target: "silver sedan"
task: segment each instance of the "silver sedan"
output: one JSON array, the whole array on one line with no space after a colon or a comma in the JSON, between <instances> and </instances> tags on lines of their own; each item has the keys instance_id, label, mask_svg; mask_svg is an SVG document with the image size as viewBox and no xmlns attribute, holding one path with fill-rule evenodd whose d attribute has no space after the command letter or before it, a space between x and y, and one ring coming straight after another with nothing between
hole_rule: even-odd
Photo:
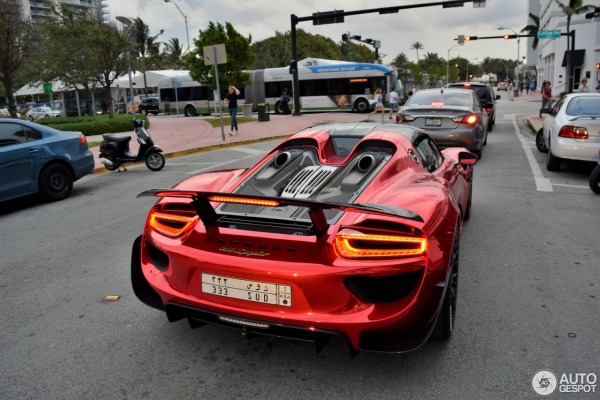
<instances>
[{"instance_id":1,"label":"silver sedan","mask_svg":"<svg viewBox=\"0 0 600 400\"><path fill-rule=\"evenodd\" d=\"M60 111L58 111L46 106L40 107L35 107L28 111L26 114L27 119L31 121L42 118L60 117Z\"/></svg>"},{"instance_id":2,"label":"silver sedan","mask_svg":"<svg viewBox=\"0 0 600 400\"><path fill-rule=\"evenodd\" d=\"M542 136L543 146L537 146L540 150L547 153L547 170L552 171L559 171L563 159L597 162L600 149L600 93L572 93L563 97L550 109L542 109L541 112L549 114L544 118Z\"/></svg>"},{"instance_id":3,"label":"silver sedan","mask_svg":"<svg viewBox=\"0 0 600 400\"><path fill-rule=\"evenodd\" d=\"M488 126L488 114L481 106L478 98L474 91L466 89L456 89L447 88L443 89L430 89L420 90L413 94L396 116L396 123L408 124L425 130L439 147L465 147L480 158L483 147L487 142Z\"/></svg>"}]
</instances>

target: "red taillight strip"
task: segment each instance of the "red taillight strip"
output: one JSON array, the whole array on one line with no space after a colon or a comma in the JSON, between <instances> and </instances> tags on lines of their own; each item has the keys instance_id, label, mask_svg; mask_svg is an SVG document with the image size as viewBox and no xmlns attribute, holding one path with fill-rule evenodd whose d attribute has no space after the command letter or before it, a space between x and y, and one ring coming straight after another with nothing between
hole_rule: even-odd
<instances>
[{"instance_id":1,"label":"red taillight strip","mask_svg":"<svg viewBox=\"0 0 600 400\"><path fill-rule=\"evenodd\" d=\"M393 258L421 256L427 251L427 240L423 238L408 236L377 234L368 234L351 230L343 230L334 238L334 244L338 255L346 259Z\"/></svg>"},{"instance_id":2,"label":"red taillight strip","mask_svg":"<svg viewBox=\"0 0 600 400\"><path fill-rule=\"evenodd\" d=\"M583 140L587 140L589 137L587 129L584 127L573 126L569 125L564 125L560 130L558 136L560 137L578 139Z\"/></svg>"},{"instance_id":3,"label":"red taillight strip","mask_svg":"<svg viewBox=\"0 0 600 400\"><path fill-rule=\"evenodd\" d=\"M280 205L280 201L262 199L250 198L239 198L227 196L209 196L208 199L209 201L218 202L232 203L241 204L254 205L272 207L276 207Z\"/></svg>"}]
</instances>

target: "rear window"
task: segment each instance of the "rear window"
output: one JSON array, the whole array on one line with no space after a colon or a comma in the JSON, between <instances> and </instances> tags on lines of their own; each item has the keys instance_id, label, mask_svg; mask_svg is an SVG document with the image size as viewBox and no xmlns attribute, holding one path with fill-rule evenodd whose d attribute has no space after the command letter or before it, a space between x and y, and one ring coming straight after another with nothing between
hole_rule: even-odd
<instances>
[{"instance_id":1,"label":"rear window","mask_svg":"<svg viewBox=\"0 0 600 400\"><path fill-rule=\"evenodd\" d=\"M480 99L485 99L486 97L486 93L487 91L485 86L481 86L477 85L478 86L472 85L456 84L452 84L448 86L451 88L456 88L469 89L475 91L475 92Z\"/></svg>"},{"instance_id":2,"label":"rear window","mask_svg":"<svg viewBox=\"0 0 600 400\"><path fill-rule=\"evenodd\" d=\"M598 116L600 115L600 96L589 97L577 97L572 99L567 105L566 114L574 116L581 116L585 115Z\"/></svg>"},{"instance_id":3,"label":"rear window","mask_svg":"<svg viewBox=\"0 0 600 400\"><path fill-rule=\"evenodd\" d=\"M447 105L456 106L471 106L471 99L472 97L469 92L464 92L462 93L457 91L451 92L436 91L430 91L432 92L419 91L411 96L404 107L413 106L428 106L439 107Z\"/></svg>"}]
</instances>

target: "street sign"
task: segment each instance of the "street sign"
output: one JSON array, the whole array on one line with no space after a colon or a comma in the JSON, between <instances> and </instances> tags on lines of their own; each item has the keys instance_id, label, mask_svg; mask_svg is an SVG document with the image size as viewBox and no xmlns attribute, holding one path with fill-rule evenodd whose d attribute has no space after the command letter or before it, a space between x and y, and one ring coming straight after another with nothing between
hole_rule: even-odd
<instances>
[{"instance_id":1,"label":"street sign","mask_svg":"<svg viewBox=\"0 0 600 400\"><path fill-rule=\"evenodd\" d=\"M538 31L537 36L538 39L551 39L558 38L562 35L560 30L541 30L543 31Z\"/></svg>"},{"instance_id":2,"label":"street sign","mask_svg":"<svg viewBox=\"0 0 600 400\"><path fill-rule=\"evenodd\" d=\"M43 90L45 94L51 94L52 92L52 83L44 83L43 86Z\"/></svg>"},{"instance_id":3,"label":"street sign","mask_svg":"<svg viewBox=\"0 0 600 400\"><path fill-rule=\"evenodd\" d=\"M227 63L225 44L217 44L219 45L204 46L203 50L204 58L205 65L223 64Z\"/></svg>"}]
</instances>

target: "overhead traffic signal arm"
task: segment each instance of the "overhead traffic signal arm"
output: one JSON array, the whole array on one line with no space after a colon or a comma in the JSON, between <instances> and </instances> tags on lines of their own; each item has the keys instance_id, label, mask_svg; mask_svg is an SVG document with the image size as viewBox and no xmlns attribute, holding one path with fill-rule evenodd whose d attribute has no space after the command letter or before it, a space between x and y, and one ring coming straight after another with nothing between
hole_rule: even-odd
<instances>
[{"instance_id":1,"label":"overhead traffic signal arm","mask_svg":"<svg viewBox=\"0 0 600 400\"><path fill-rule=\"evenodd\" d=\"M513 34L511 35L507 35L497 36L483 36L461 35L457 35L459 36L453 40L458 41L459 45L464 41L482 40L487 39L514 39L524 37L536 37L536 35L529 34L517 35ZM566 33L561 35L567 35Z\"/></svg>"}]
</instances>

